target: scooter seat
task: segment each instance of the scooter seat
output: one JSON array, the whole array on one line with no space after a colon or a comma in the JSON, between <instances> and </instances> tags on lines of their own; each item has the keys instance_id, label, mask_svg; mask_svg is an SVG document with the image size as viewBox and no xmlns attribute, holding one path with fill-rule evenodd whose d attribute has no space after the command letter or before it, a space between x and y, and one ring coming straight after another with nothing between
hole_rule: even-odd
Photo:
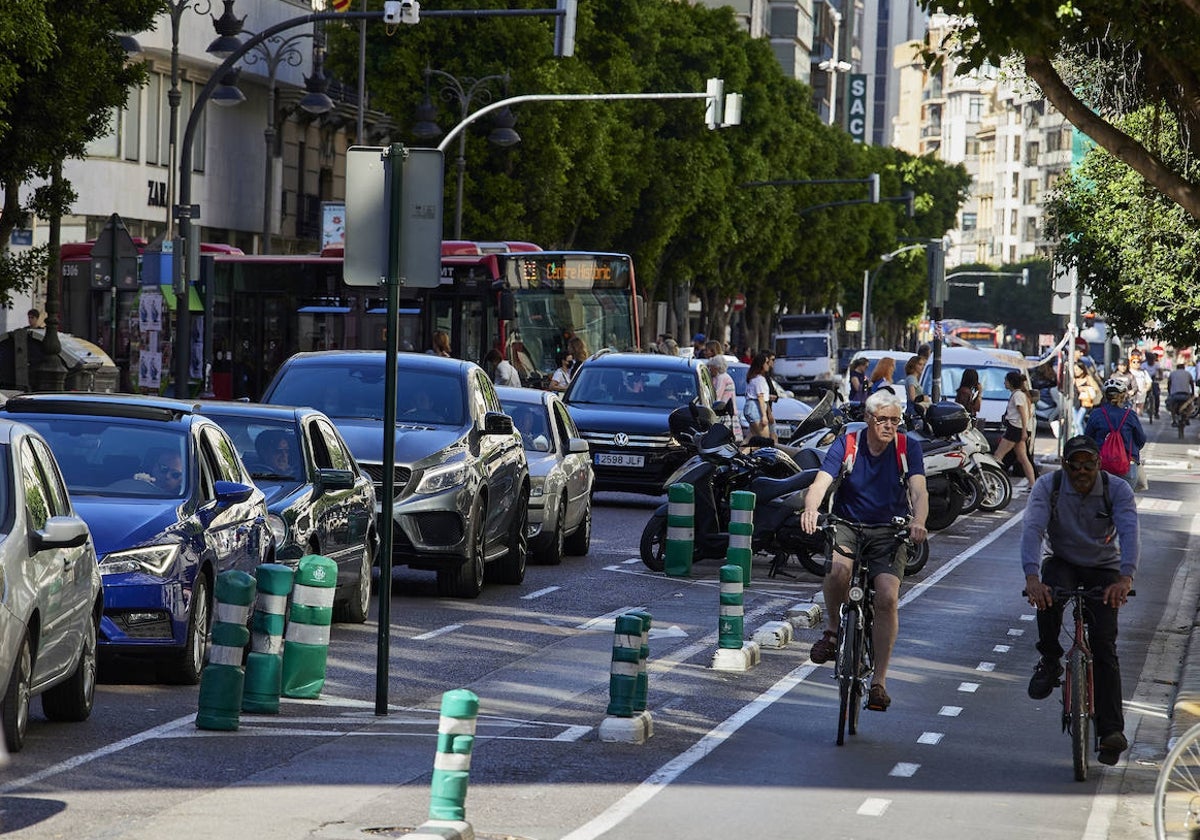
<instances>
[{"instance_id":1,"label":"scooter seat","mask_svg":"<svg viewBox=\"0 0 1200 840\"><path fill-rule=\"evenodd\" d=\"M809 487L820 470L812 469L807 469L795 475L784 478L759 477L752 480L750 488L760 503Z\"/></svg>"},{"instance_id":2,"label":"scooter seat","mask_svg":"<svg viewBox=\"0 0 1200 840\"><path fill-rule=\"evenodd\" d=\"M957 447L961 447L961 443L956 440L933 438L922 442L921 446L925 456L936 454L950 450Z\"/></svg>"}]
</instances>

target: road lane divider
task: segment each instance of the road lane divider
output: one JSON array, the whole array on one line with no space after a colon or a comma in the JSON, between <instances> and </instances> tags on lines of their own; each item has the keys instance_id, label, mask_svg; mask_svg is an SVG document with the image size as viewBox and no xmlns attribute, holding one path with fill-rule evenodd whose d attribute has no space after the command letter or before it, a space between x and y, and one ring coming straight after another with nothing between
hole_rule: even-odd
<instances>
[{"instance_id":1,"label":"road lane divider","mask_svg":"<svg viewBox=\"0 0 1200 840\"><path fill-rule=\"evenodd\" d=\"M288 597L293 587L295 571L287 565L263 563L256 568L257 593L250 634L251 650L246 659L245 689L242 701L242 711L252 713L279 714L282 683L282 659Z\"/></svg>"},{"instance_id":2,"label":"road lane divider","mask_svg":"<svg viewBox=\"0 0 1200 840\"><path fill-rule=\"evenodd\" d=\"M319 555L307 555L299 560L285 637L282 668L282 695L291 698L315 699L319 696L324 685L333 608L337 579L337 565L333 560Z\"/></svg>"},{"instance_id":3,"label":"road lane divider","mask_svg":"<svg viewBox=\"0 0 1200 840\"><path fill-rule=\"evenodd\" d=\"M244 650L250 639L248 626L251 607L254 601L256 584L254 577L242 571L230 569L217 575L214 584L214 603L211 647L207 666L202 670L199 694L199 704L195 727L206 730L235 731L239 725L245 676L243 665Z\"/></svg>"},{"instance_id":4,"label":"road lane divider","mask_svg":"<svg viewBox=\"0 0 1200 840\"><path fill-rule=\"evenodd\" d=\"M479 708L479 697L467 689L456 689L443 693L438 729L438 737L431 784L431 796L428 820L412 832L403 835L402 840L471 840L475 835L471 824L465 820L465 803Z\"/></svg>"},{"instance_id":5,"label":"road lane divider","mask_svg":"<svg viewBox=\"0 0 1200 840\"><path fill-rule=\"evenodd\" d=\"M615 619L609 682L609 701L606 718L601 723L598 734L601 741L641 744L653 734L651 715L647 709L648 677L648 640L651 618L646 610L624 613Z\"/></svg>"},{"instance_id":6,"label":"road lane divider","mask_svg":"<svg viewBox=\"0 0 1200 840\"><path fill-rule=\"evenodd\" d=\"M740 672L748 670L760 661L759 643L752 641L746 642L744 638L744 596L743 571L741 566L730 563L720 568L721 585L719 599L718 644L712 659L712 669L720 671L733 671Z\"/></svg>"},{"instance_id":7,"label":"road lane divider","mask_svg":"<svg viewBox=\"0 0 1200 840\"><path fill-rule=\"evenodd\" d=\"M667 527L664 550L664 571L668 577L687 577L691 573L694 545L694 489L692 485L684 483L675 483L668 488L668 506Z\"/></svg>"}]
</instances>

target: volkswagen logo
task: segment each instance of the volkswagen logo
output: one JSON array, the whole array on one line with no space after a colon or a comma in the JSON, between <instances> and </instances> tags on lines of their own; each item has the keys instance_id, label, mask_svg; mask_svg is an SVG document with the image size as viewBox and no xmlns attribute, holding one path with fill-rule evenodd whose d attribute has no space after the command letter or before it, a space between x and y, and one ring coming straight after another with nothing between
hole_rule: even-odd
<instances>
[{"instance_id":1,"label":"volkswagen logo","mask_svg":"<svg viewBox=\"0 0 1200 840\"><path fill-rule=\"evenodd\" d=\"M627 433L619 432L613 436L613 443L615 446L622 447L628 446L629 442L629 437Z\"/></svg>"}]
</instances>

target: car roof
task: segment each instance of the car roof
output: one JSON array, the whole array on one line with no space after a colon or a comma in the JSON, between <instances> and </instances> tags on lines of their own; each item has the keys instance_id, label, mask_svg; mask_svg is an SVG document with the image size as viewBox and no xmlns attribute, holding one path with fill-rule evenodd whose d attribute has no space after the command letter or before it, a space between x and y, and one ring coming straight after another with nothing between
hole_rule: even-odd
<instances>
[{"instance_id":1,"label":"car roof","mask_svg":"<svg viewBox=\"0 0 1200 840\"><path fill-rule=\"evenodd\" d=\"M650 353L610 353L588 359L583 367L596 367L617 368L623 370L684 371L691 371L705 364L706 360Z\"/></svg>"},{"instance_id":2,"label":"car roof","mask_svg":"<svg viewBox=\"0 0 1200 840\"><path fill-rule=\"evenodd\" d=\"M288 366L327 363L340 361L363 364L369 363L382 364L386 362L386 351L340 350L308 351L293 354L283 363ZM398 367L405 369L423 368L459 373L467 368L478 367L474 362L438 356L434 354L402 351L396 354Z\"/></svg>"},{"instance_id":3,"label":"car roof","mask_svg":"<svg viewBox=\"0 0 1200 840\"><path fill-rule=\"evenodd\" d=\"M941 363L957 366L980 367L999 367L1023 369L1029 366L1019 355L1008 351L1000 351L992 352L975 348L955 347L945 347L941 353Z\"/></svg>"},{"instance_id":4,"label":"car roof","mask_svg":"<svg viewBox=\"0 0 1200 840\"><path fill-rule=\"evenodd\" d=\"M11 414L67 414L165 421L176 421L198 413L200 407L194 402L155 396L124 394L70 393L38 393L17 395L8 399L0 409Z\"/></svg>"},{"instance_id":5,"label":"car roof","mask_svg":"<svg viewBox=\"0 0 1200 840\"><path fill-rule=\"evenodd\" d=\"M301 421L309 416L323 416L321 412L311 407L284 406L280 405L234 401L205 400L198 402L197 407L201 413L208 415L219 415L287 421Z\"/></svg>"},{"instance_id":6,"label":"car roof","mask_svg":"<svg viewBox=\"0 0 1200 840\"><path fill-rule=\"evenodd\" d=\"M544 391L534 388L506 386L495 386L496 393L502 402L518 403L531 405L538 404L546 405L559 398L554 392Z\"/></svg>"}]
</instances>

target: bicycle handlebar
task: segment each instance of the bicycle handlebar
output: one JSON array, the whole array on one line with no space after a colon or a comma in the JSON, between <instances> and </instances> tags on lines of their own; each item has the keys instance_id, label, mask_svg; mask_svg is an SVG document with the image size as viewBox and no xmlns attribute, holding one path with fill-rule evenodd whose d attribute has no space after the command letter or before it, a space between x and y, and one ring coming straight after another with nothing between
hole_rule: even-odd
<instances>
[{"instance_id":1,"label":"bicycle handlebar","mask_svg":"<svg viewBox=\"0 0 1200 840\"><path fill-rule=\"evenodd\" d=\"M1075 588L1063 587L1051 587L1052 593L1056 601L1061 599L1065 600L1077 595L1086 599L1102 597L1108 585L1099 585L1089 588L1080 586ZM1131 597L1136 595L1136 590L1131 589L1127 595ZM1023 597L1028 597L1028 591L1023 589L1022 594Z\"/></svg>"}]
</instances>

